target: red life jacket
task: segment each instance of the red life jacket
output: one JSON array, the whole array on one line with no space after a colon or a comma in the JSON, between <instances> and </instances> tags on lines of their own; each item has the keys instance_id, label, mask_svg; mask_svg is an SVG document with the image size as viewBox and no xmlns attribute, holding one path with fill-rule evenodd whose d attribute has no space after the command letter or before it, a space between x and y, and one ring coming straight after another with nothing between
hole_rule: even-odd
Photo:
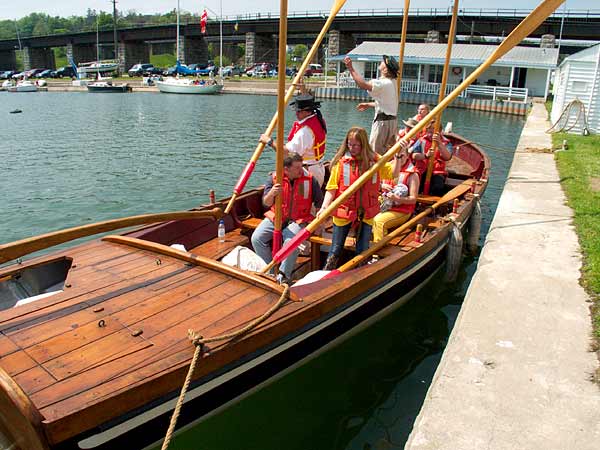
<instances>
[{"instance_id":1,"label":"red life jacket","mask_svg":"<svg viewBox=\"0 0 600 450\"><path fill-rule=\"evenodd\" d=\"M401 170L398 180L398 184L403 184L410 188L409 181L412 174L417 174L418 178L419 174L414 164L409 160ZM389 210L412 215L416 207L416 201L415 203L409 204L393 205ZM419 183L417 181L417 186Z\"/></svg>"},{"instance_id":2,"label":"red life jacket","mask_svg":"<svg viewBox=\"0 0 600 450\"><path fill-rule=\"evenodd\" d=\"M288 136L288 142L291 141L295 134L302 128L306 126L309 127L313 134L314 138L312 152L309 152L302 155L304 161L319 161L324 157L326 140L326 134L316 114L313 114L301 123L297 121L294 122L292 127Z\"/></svg>"},{"instance_id":3,"label":"red life jacket","mask_svg":"<svg viewBox=\"0 0 600 450\"><path fill-rule=\"evenodd\" d=\"M312 197L312 175L308 171L303 169L303 175L293 181L293 185L285 174L282 185L282 218L283 222L290 220L300 223L311 222L315 217L311 215ZM265 214L271 221L275 222L275 202ZM272 178L274 183L276 182L276 174L272 174Z\"/></svg>"},{"instance_id":4,"label":"red life jacket","mask_svg":"<svg viewBox=\"0 0 600 450\"><path fill-rule=\"evenodd\" d=\"M363 219L371 219L380 211L379 198L380 179L377 171L371 178L367 181L352 195L342 204L338 208L334 214L335 217L348 220L352 222L358 218L358 210L361 206L364 211ZM337 197L343 193L353 183L362 175L358 161L353 157L348 154L339 160L339 172Z\"/></svg>"},{"instance_id":5,"label":"red life jacket","mask_svg":"<svg viewBox=\"0 0 600 450\"><path fill-rule=\"evenodd\" d=\"M437 174L446 175L446 162L441 157L440 151L437 147L434 154L434 159L433 174ZM432 136L429 135L425 135L420 138L421 143L422 143L421 147L425 156L431 148L433 142L432 140ZM422 176L427 172L428 158L423 160L415 161L415 165L420 175ZM450 141L446 138L442 136L442 141L444 145L448 145Z\"/></svg>"}]
</instances>

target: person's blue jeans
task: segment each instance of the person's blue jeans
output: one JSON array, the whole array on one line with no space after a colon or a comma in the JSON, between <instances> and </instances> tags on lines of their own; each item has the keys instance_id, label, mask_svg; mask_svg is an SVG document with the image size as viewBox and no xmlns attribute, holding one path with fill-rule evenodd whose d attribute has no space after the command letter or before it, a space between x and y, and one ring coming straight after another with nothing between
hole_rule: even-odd
<instances>
[{"instance_id":1,"label":"person's blue jeans","mask_svg":"<svg viewBox=\"0 0 600 450\"><path fill-rule=\"evenodd\" d=\"M353 224L351 223L346 224L348 225L340 226L333 225L332 243L330 250L329 255L339 256L343 250L345 241ZM356 254L359 254L368 249L372 231L372 226L364 222L360 223L360 230L356 240Z\"/></svg>"},{"instance_id":2,"label":"person's blue jeans","mask_svg":"<svg viewBox=\"0 0 600 450\"><path fill-rule=\"evenodd\" d=\"M251 242L255 252L268 264L272 261L272 243L274 228L273 222L269 219L265 218L254 231L251 237ZM299 250L295 249L282 263L279 270L290 280L295 265ZM301 229L299 225L292 221L287 227L282 230L282 235L283 245L294 237Z\"/></svg>"}]
</instances>

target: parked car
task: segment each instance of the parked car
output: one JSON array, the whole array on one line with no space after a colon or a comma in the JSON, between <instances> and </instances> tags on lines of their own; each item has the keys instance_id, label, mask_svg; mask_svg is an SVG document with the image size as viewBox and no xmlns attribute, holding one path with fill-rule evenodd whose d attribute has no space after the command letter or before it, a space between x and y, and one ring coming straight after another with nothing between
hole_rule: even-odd
<instances>
[{"instance_id":1,"label":"parked car","mask_svg":"<svg viewBox=\"0 0 600 450\"><path fill-rule=\"evenodd\" d=\"M8 71L1 71L0 74L0 79L10 79L15 73L15 72L11 70L6 70Z\"/></svg>"},{"instance_id":2,"label":"parked car","mask_svg":"<svg viewBox=\"0 0 600 450\"><path fill-rule=\"evenodd\" d=\"M56 72L51 69L47 69L35 74L36 79L37 78L48 78L53 77L53 73L55 73Z\"/></svg>"},{"instance_id":3,"label":"parked car","mask_svg":"<svg viewBox=\"0 0 600 450\"><path fill-rule=\"evenodd\" d=\"M134 65L128 70L128 75L131 77L138 77L143 75L145 71L152 69L154 66L151 64L147 64L149 63L143 64L139 63Z\"/></svg>"},{"instance_id":4,"label":"parked car","mask_svg":"<svg viewBox=\"0 0 600 450\"><path fill-rule=\"evenodd\" d=\"M61 78L66 77L71 78L75 76L75 72L72 66L63 66L56 70L56 74L55 77L57 78Z\"/></svg>"},{"instance_id":5,"label":"parked car","mask_svg":"<svg viewBox=\"0 0 600 450\"><path fill-rule=\"evenodd\" d=\"M268 76L269 71L273 70L275 67L273 64L264 62L262 63L258 63L254 65L250 68L246 70L246 75L250 77L254 76L259 77L264 77Z\"/></svg>"},{"instance_id":6,"label":"parked car","mask_svg":"<svg viewBox=\"0 0 600 450\"><path fill-rule=\"evenodd\" d=\"M144 70L143 75L144 76L158 75L162 75L164 70L163 68L155 67L153 66L152 68Z\"/></svg>"},{"instance_id":7,"label":"parked car","mask_svg":"<svg viewBox=\"0 0 600 450\"><path fill-rule=\"evenodd\" d=\"M177 74L177 70L176 66L172 66L163 70L163 75L166 76L174 76Z\"/></svg>"},{"instance_id":8,"label":"parked car","mask_svg":"<svg viewBox=\"0 0 600 450\"><path fill-rule=\"evenodd\" d=\"M312 75L319 76L323 75L324 72L321 64L309 64L308 70L310 70Z\"/></svg>"},{"instance_id":9,"label":"parked car","mask_svg":"<svg viewBox=\"0 0 600 450\"><path fill-rule=\"evenodd\" d=\"M210 75L211 71L213 74L214 75L216 75L218 70L214 65L209 65L204 68L200 69L198 69L198 74L201 75Z\"/></svg>"},{"instance_id":10,"label":"parked car","mask_svg":"<svg viewBox=\"0 0 600 450\"><path fill-rule=\"evenodd\" d=\"M243 69L241 67L235 66L227 66L222 68L222 76L239 76L243 73Z\"/></svg>"}]
</instances>

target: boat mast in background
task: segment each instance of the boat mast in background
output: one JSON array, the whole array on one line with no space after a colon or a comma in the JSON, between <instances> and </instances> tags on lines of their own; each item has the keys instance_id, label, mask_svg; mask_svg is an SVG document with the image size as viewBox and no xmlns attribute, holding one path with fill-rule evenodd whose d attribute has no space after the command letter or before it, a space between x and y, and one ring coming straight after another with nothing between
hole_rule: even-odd
<instances>
[{"instance_id":1,"label":"boat mast in background","mask_svg":"<svg viewBox=\"0 0 600 450\"><path fill-rule=\"evenodd\" d=\"M177 0L177 4L176 25L176 61L179 62L180 60L179 55L180 57L179 53L180 27L180 2L181 1Z\"/></svg>"},{"instance_id":2,"label":"boat mast in background","mask_svg":"<svg viewBox=\"0 0 600 450\"><path fill-rule=\"evenodd\" d=\"M112 0L113 6L113 28L114 50L114 58L117 63L117 75L120 75L120 65L118 64L119 60L118 54L117 31L117 17L116 0Z\"/></svg>"}]
</instances>

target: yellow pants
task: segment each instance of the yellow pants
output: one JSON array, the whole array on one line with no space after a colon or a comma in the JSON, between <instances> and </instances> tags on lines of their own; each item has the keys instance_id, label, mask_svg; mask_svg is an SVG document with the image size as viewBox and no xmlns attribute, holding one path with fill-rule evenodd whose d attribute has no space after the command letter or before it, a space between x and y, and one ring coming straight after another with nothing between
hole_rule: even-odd
<instances>
[{"instance_id":1,"label":"yellow pants","mask_svg":"<svg viewBox=\"0 0 600 450\"><path fill-rule=\"evenodd\" d=\"M374 218L373 229L374 243L379 241L388 233L388 229L396 227L404 223L408 220L410 216L409 214L393 211L387 211L377 214Z\"/></svg>"}]
</instances>

